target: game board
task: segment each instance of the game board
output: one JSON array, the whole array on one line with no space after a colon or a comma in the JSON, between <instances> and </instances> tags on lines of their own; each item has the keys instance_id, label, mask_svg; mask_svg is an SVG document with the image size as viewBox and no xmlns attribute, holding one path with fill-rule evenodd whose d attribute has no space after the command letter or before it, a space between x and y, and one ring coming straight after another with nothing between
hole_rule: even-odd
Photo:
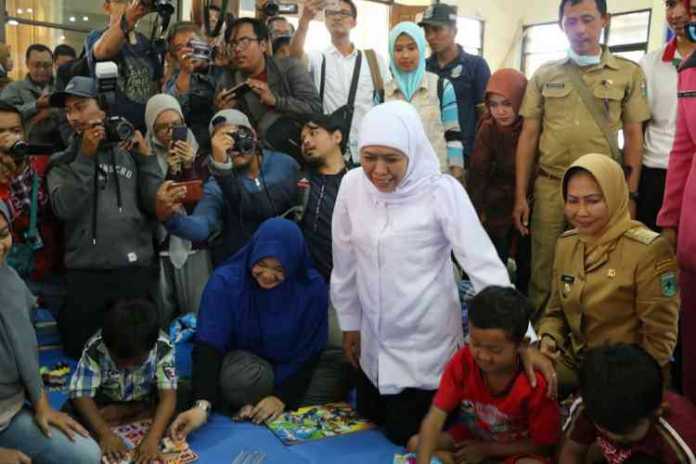
<instances>
[{"instance_id":1,"label":"game board","mask_svg":"<svg viewBox=\"0 0 696 464\"><path fill-rule=\"evenodd\" d=\"M166 437L162 439L161 448L164 464L187 464L197 460L198 456L189 446L185 441L181 442L176 442ZM138 446L151 426L152 421L148 419L119 426L112 429L115 434L122 438L130 450ZM132 450L127 458L116 462L110 461L105 458L101 459L103 464L132 464Z\"/></svg>"},{"instance_id":2,"label":"game board","mask_svg":"<svg viewBox=\"0 0 696 464\"><path fill-rule=\"evenodd\" d=\"M305 442L320 440L325 438L367 430L376 426L372 423L358 416L356 412L346 403L333 403L320 406L313 406L301 408L296 411L290 411L283 414L273 421L266 423L267 427L286 445L292 445Z\"/></svg>"}]
</instances>

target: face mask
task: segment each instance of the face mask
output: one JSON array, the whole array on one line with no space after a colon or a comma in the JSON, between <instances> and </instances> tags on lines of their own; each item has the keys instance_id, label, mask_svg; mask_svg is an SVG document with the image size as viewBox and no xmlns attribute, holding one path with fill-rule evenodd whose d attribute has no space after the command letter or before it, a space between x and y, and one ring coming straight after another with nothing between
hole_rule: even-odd
<instances>
[{"instance_id":1,"label":"face mask","mask_svg":"<svg viewBox=\"0 0 696 464\"><path fill-rule=\"evenodd\" d=\"M582 67L600 64L601 60L601 53L598 55L579 55L569 46L567 53L568 53L568 57L578 65Z\"/></svg>"}]
</instances>

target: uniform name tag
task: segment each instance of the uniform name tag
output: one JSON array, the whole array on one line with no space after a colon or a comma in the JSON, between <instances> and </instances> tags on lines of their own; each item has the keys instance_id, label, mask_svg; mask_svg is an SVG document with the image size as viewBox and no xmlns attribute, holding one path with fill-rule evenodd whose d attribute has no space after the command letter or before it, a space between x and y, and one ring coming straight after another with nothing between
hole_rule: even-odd
<instances>
[{"instance_id":1,"label":"uniform name tag","mask_svg":"<svg viewBox=\"0 0 696 464\"><path fill-rule=\"evenodd\" d=\"M678 98L696 98L696 90L691 90L693 91L686 91L678 92Z\"/></svg>"},{"instance_id":2,"label":"uniform name tag","mask_svg":"<svg viewBox=\"0 0 696 464\"><path fill-rule=\"evenodd\" d=\"M561 82L559 83L547 83L544 85L548 88L553 89L560 89L565 88L565 83Z\"/></svg>"}]
</instances>

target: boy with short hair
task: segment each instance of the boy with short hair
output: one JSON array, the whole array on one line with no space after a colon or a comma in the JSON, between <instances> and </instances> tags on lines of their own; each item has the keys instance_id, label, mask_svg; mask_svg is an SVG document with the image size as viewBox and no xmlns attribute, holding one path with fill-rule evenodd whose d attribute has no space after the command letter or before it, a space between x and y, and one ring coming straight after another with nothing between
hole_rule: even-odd
<instances>
[{"instance_id":1,"label":"boy with short hair","mask_svg":"<svg viewBox=\"0 0 696 464\"><path fill-rule=\"evenodd\" d=\"M409 449L417 449L417 464L428 464L435 451L446 463L463 462L482 462L491 458L505 463L536 464L551 462L546 458L560 437L560 414L558 405L546 395L546 380L537 372L537 388L532 387L522 366L519 351L524 344L531 308L526 298L512 288L490 286L471 299L469 316L470 338L469 344L456 353L446 368L429 413L422 423L419 435L410 440ZM449 414L457 409L459 413L456 423L445 432L441 432Z\"/></svg>"},{"instance_id":2,"label":"boy with short hair","mask_svg":"<svg viewBox=\"0 0 696 464\"><path fill-rule=\"evenodd\" d=\"M664 390L661 369L651 355L635 345L620 344L613 346L596 348L586 352L580 374L580 381L582 397L574 404L566 428L566 438L558 460L562 464L584 463L592 445L597 444L608 464L626 464L635 458L637 462L660 462L666 464L696 464L696 407L685 398ZM653 458L653 461L640 461L638 456Z\"/></svg>"},{"instance_id":3,"label":"boy with short hair","mask_svg":"<svg viewBox=\"0 0 696 464\"><path fill-rule=\"evenodd\" d=\"M152 425L140 444L134 451L133 460L139 463L156 462L159 456L160 442L175 411L177 380L175 370L174 347L165 334L160 332L157 311L153 304L145 300L130 300L117 303L105 314L103 328L88 341L70 384L69 394L76 414L86 427L92 431L106 457L110 459L122 459L127 451L125 443L111 430L110 426L150 415L154 409Z\"/></svg>"}]
</instances>

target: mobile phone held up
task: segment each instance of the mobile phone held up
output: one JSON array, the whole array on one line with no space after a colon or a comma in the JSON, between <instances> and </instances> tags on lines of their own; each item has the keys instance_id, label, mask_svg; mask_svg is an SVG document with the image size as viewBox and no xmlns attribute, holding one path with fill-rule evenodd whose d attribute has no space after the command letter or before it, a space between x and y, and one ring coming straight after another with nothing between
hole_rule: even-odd
<instances>
[{"instance_id":1,"label":"mobile phone held up","mask_svg":"<svg viewBox=\"0 0 696 464\"><path fill-rule=\"evenodd\" d=\"M178 141L186 141L188 137L188 128L185 126L175 126L172 130L172 144L174 144Z\"/></svg>"},{"instance_id":2,"label":"mobile phone held up","mask_svg":"<svg viewBox=\"0 0 696 464\"><path fill-rule=\"evenodd\" d=\"M172 188L184 187L186 188L186 192L182 202L184 205L191 206L195 205L202 199L203 195L203 186L201 180L194 180L192 181L180 182L172 184Z\"/></svg>"},{"instance_id":3,"label":"mobile phone held up","mask_svg":"<svg viewBox=\"0 0 696 464\"><path fill-rule=\"evenodd\" d=\"M248 82L244 82L239 84L228 91L227 90L227 94L232 98L236 100L240 99L244 95L252 90Z\"/></svg>"}]
</instances>

